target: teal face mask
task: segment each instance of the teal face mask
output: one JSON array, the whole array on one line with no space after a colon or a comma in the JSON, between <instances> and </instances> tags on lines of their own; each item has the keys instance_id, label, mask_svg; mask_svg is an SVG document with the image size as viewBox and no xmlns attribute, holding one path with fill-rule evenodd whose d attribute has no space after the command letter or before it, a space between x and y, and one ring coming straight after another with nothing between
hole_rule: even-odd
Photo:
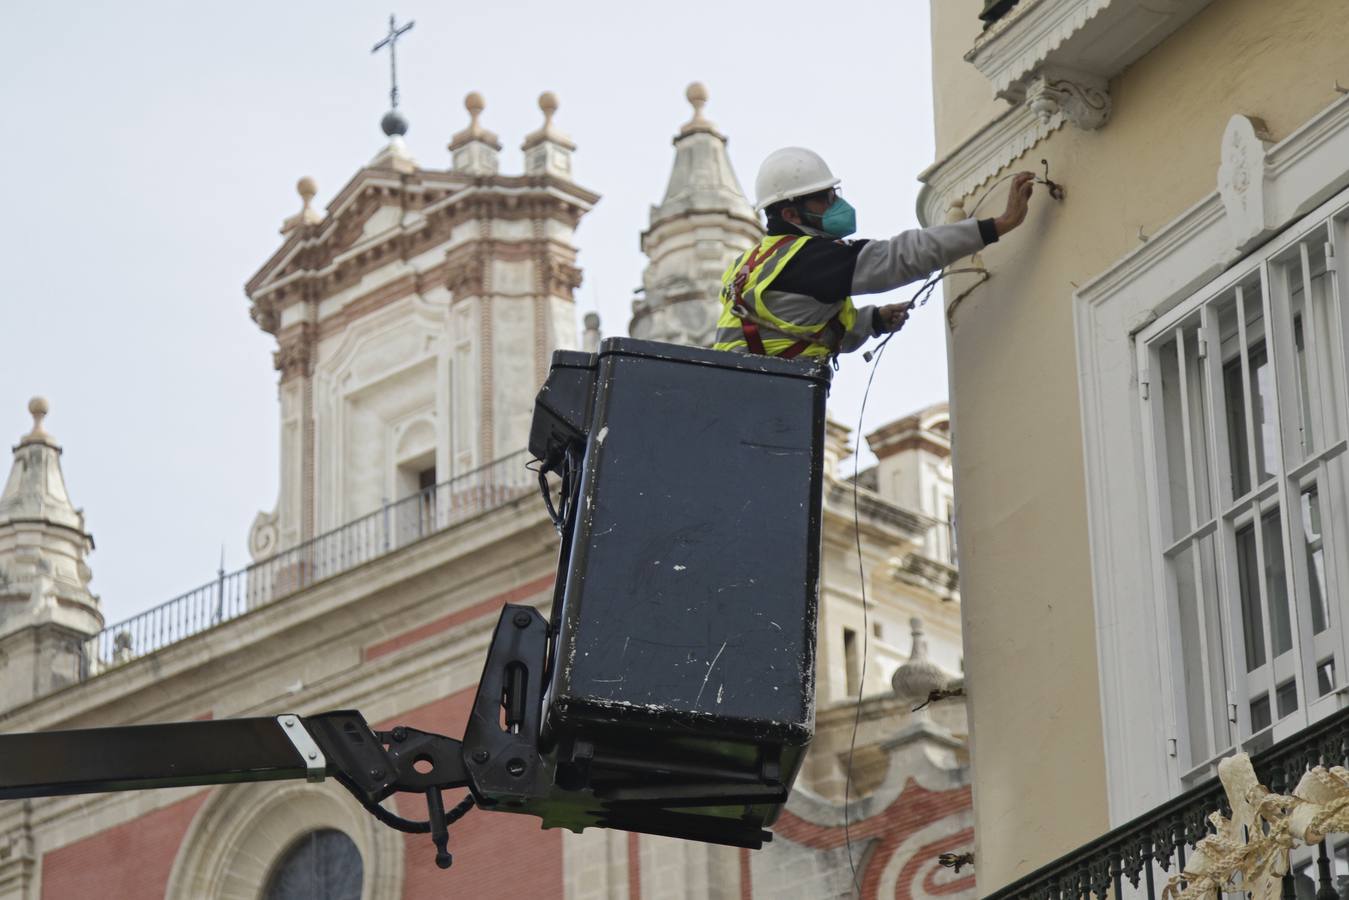
<instances>
[{"instance_id":1,"label":"teal face mask","mask_svg":"<svg viewBox=\"0 0 1349 900\"><path fill-rule=\"evenodd\" d=\"M841 197L837 197L820 218L821 229L827 234L833 237L840 238L846 237L856 232L856 211L848 202Z\"/></svg>"}]
</instances>

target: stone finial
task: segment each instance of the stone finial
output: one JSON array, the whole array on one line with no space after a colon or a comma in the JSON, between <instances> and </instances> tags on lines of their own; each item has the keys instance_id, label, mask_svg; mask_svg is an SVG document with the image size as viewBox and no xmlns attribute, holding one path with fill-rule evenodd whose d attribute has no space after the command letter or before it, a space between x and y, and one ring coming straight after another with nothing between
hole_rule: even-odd
<instances>
[{"instance_id":1,"label":"stone finial","mask_svg":"<svg viewBox=\"0 0 1349 900\"><path fill-rule=\"evenodd\" d=\"M480 122L480 117L485 108L485 100L479 92L473 91L465 95L464 106L470 116L470 122L467 128L455 134L447 147L453 154L474 143L484 144L490 153L470 153L463 159L456 159L455 169L482 168L488 157L495 163L494 153L500 150L502 146L496 134L484 128ZM468 165L467 156L472 156L475 165Z\"/></svg>"},{"instance_id":2,"label":"stone finial","mask_svg":"<svg viewBox=\"0 0 1349 900\"><path fill-rule=\"evenodd\" d=\"M584 327L582 342L582 349L586 352L593 353L598 351L601 338L601 322L599 314L593 310L585 314L583 319Z\"/></svg>"},{"instance_id":3,"label":"stone finial","mask_svg":"<svg viewBox=\"0 0 1349 900\"><path fill-rule=\"evenodd\" d=\"M49 411L49 404L47 398L40 396L34 396L29 402L27 407L34 420L34 424L32 430L20 440L20 446L36 443L42 443L54 445L54 438L43 428L43 422Z\"/></svg>"},{"instance_id":4,"label":"stone finial","mask_svg":"<svg viewBox=\"0 0 1349 900\"><path fill-rule=\"evenodd\" d=\"M485 106L485 101L480 93L473 91L466 95L464 105L470 116L469 126L453 136L448 146L452 156L452 169L457 172L473 176L492 175L499 171L499 152L502 146L496 134L484 128L479 121Z\"/></svg>"},{"instance_id":5,"label":"stone finial","mask_svg":"<svg viewBox=\"0 0 1349 900\"><path fill-rule=\"evenodd\" d=\"M705 132L719 135L713 123L704 117L703 109L709 98L709 93L704 84L695 81L689 84L685 93L686 98L693 108L693 117L681 127L680 137L694 133Z\"/></svg>"},{"instance_id":6,"label":"stone finial","mask_svg":"<svg viewBox=\"0 0 1349 900\"><path fill-rule=\"evenodd\" d=\"M525 156L525 173L534 176L546 174L565 179L571 179L571 154L577 146L554 126L553 119L559 104L556 96L550 91L545 91L539 96L538 105L545 117L541 127L527 136L522 145Z\"/></svg>"},{"instance_id":7,"label":"stone finial","mask_svg":"<svg viewBox=\"0 0 1349 900\"><path fill-rule=\"evenodd\" d=\"M558 145L569 151L575 149L575 144L554 127L553 118L560 105L556 96L552 91L543 91L538 98L538 106L544 115L544 121L541 127L527 136L524 142L522 149L528 150L544 142L550 142Z\"/></svg>"},{"instance_id":8,"label":"stone finial","mask_svg":"<svg viewBox=\"0 0 1349 900\"><path fill-rule=\"evenodd\" d=\"M296 190L302 201L302 208L300 212L287 218L283 223L281 229L282 235L287 234L299 226L315 224L322 221L323 215L312 208L312 201L317 193L317 186L315 180L309 176L303 176L296 182Z\"/></svg>"},{"instance_id":9,"label":"stone finial","mask_svg":"<svg viewBox=\"0 0 1349 900\"><path fill-rule=\"evenodd\" d=\"M545 116L544 128L551 126L552 118L558 107L558 101L556 95L550 91L545 91L538 97L538 106Z\"/></svg>"},{"instance_id":10,"label":"stone finial","mask_svg":"<svg viewBox=\"0 0 1349 900\"><path fill-rule=\"evenodd\" d=\"M910 619L912 647L909 659L896 670L891 680L892 688L896 696L905 701L924 701L935 691L941 690L947 686L949 679L939 666L928 659L927 641L921 619L915 616Z\"/></svg>"}]
</instances>

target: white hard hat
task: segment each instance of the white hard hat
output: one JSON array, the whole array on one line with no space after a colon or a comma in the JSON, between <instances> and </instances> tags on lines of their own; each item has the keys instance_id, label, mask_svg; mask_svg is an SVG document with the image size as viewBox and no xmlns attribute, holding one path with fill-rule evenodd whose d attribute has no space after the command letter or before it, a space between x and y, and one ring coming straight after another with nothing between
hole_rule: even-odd
<instances>
[{"instance_id":1,"label":"white hard hat","mask_svg":"<svg viewBox=\"0 0 1349 900\"><path fill-rule=\"evenodd\" d=\"M766 207L781 201L818 192L839 184L840 180L834 176L821 156L810 150L798 147L787 147L773 152L762 163L756 179L756 210L762 211Z\"/></svg>"}]
</instances>

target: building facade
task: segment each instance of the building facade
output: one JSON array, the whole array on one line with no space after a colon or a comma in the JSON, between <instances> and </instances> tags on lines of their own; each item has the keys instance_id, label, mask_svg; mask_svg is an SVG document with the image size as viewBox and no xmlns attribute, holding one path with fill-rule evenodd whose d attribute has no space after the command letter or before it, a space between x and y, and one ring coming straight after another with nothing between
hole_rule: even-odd
<instances>
[{"instance_id":1,"label":"building facade","mask_svg":"<svg viewBox=\"0 0 1349 900\"><path fill-rule=\"evenodd\" d=\"M1167 878L1146 859L1176 861L1206 831L1204 811L1166 805L1213 780L1220 758L1251 751L1271 786L1291 789L1304 762L1341 760L1325 748L1345 703L1349 554L1345 278L1349 129L1344 9L1325 0L1176 0L963 0L931 3L938 158L924 174L919 216L928 224L984 213L1002 203L1007 173L1031 169L1064 187L1061 200L1039 187L1026 225L980 255L986 273L962 276L947 290L948 345L973 757L979 889L982 895L1022 878L1039 890L1051 876L1036 870L1110 829L1144 816L1129 851L1122 833L1094 846L1092 889L1102 893L1121 877ZM1087 851L1061 865L1086 872Z\"/></svg>"},{"instance_id":2,"label":"building facade","mask_svg":"<svg viewBox=\"0 0 1349 900\"><path fill-rule=\"evenodd\" d=\"M557 98L542 95L543 125L524 139L525 172L499 171L500 140L482 125L483 99L468 95L469 125L449 141L449 167L419 166L405 143L406 119L385 117L386 146L318 211L314 183L300 180L301 210L283 223L281 245L246 286L258 327L275 338L280 422L280 491L274 508L258 514L249 536L255 562L128 621L105 627L89 587L91 537L65 494L56 439L42 426L47 404L36 401L0 506L0 647L4 676L0 729L16 731L359 709L377 729L399 724L460 736L502 603L550 604L559 546L524 451L533 400L555 349L577 346L575 227L600 197L572 179L573 143L554 125ZM236 898L337 897L719 898L848 896L969 897L972 878L938 865L939 855L967 850L972 840L963 705L949 700L911 711L934 690L959 684L962 665L954 545L950 537L951 449L946 409L935 406L866 436L879 464L854 483L841 472L851 434L829 424L818 652L817 738L769 846L756 852L616 831L545 832L529 817L477 810L451 829L452 870L436 869L430 841L383 827L335 784L271 783L0 802L0 897ZM678 132L669 187L642 238L650 263L631 327L633 335L694 343L711 333L722 268L761 232L726 157L725 138L703 115L706 90L689 87L693 116ZM419 819L419 797L390 800L399 813ZM594 346L599 322L588 318L581 342Z\"/></svg>"}]
</instances>

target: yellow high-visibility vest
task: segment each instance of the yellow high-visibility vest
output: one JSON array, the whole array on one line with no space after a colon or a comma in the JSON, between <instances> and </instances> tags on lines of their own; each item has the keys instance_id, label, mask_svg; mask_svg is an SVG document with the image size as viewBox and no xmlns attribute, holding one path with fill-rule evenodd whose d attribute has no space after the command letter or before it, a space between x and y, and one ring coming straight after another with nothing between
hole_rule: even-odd
<instances>
[{"instance_id":1,"label":"yellow high-visibility vest","mask_svg":"<svg viewBox=\"0 0 1349 900\"><path fill-rule=\"evenodd\" d=\"M855 324L857 313L851 296L833 304L826 321L802 324L791 320L789 311L782 308L782 301L766 302L765 295L786 264L814 237L772 234L736 259L722 277L721 308L713 349L789 357L801 356L821 358L834 355L842 338Z\"/></svg>"}]
</instances>

